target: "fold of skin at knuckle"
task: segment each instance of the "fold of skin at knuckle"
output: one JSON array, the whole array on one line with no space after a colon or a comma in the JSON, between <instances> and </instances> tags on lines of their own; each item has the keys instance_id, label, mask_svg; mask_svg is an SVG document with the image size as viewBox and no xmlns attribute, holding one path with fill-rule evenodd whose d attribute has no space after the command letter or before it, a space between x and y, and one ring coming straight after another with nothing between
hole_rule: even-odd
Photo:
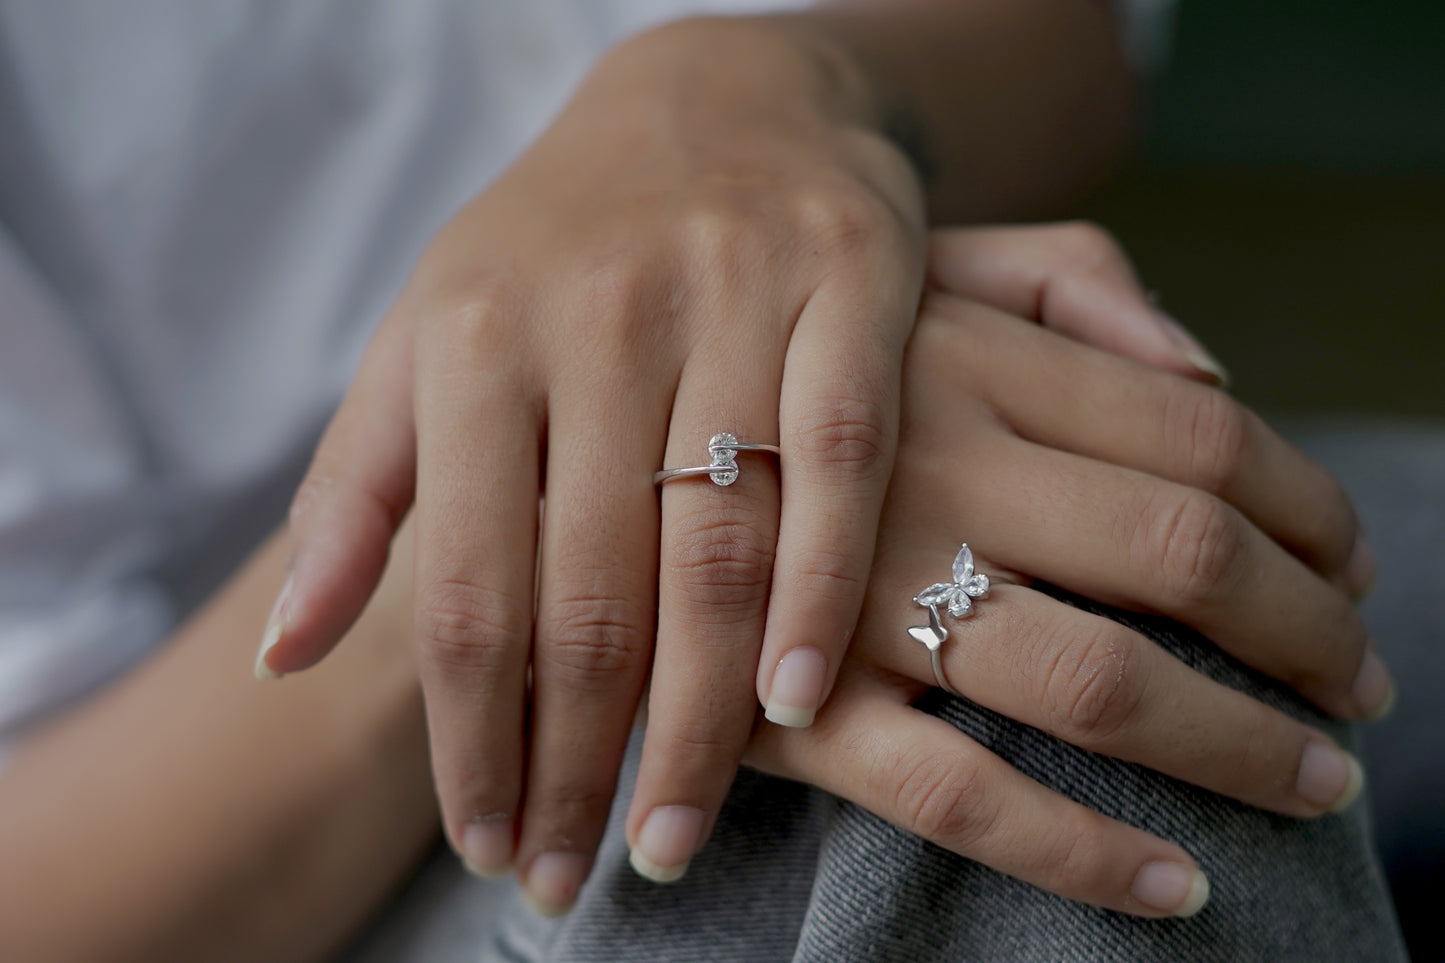
<instances>
[{"instance_id":1,"label":"fold of skin at knuckle","mask_svg":"<svg viewBox=\"0 0 1445 963\"><path fill-rule=\"evenodd\" d=\"M648 648L649 622L634 601L614 596L570 595L547 604L537 626L537 658L544 660L547 668L558 675L563 686L589 693L617 691L622 679L638 673Z\"/></svg>"},{"instance_id":2,"label":"fold of skin at knuckle","mask_svg":"<svg viewBox=\"0 0 1445 963\"><path fill-rule=\"evenodd\" d=\"M1143 571L1156 580L1164 602L1184 614L1196 612L1228 594L1239 582L1246 543L1245 524L1239 514L1219 499L1197 490L1171 491L1151 495L1138 519L1135 555Z\"/></svg>"},{"instance_id":3,"label":"fold of skin at knuckle","mask_svg":"<svg viewBox=\"0 0 1445 963\"><path fill-rule=\"evenodd\" d=\"M896 758L892 770L896 783L896 807L902 827L916 835L957 852L966 854L991 835L1000 816L999 809L984 783L985 776L980 766L967 759L936 754L926 751L903 754Z\"/></svg>"},{"instance_id":4,"label":"fold of skin at knuckle","mask_svg":"<svg viewBox=\"0 0 1445 963\"><path fill-rule=\"evenodd\" d=\"M861 603L867 589L868 558L854 559L839 551L825 546L815 545L798 550L793 556L787 571L781 573L783 585L791 592L805 592L811 606L821 616L834 611L835 606L844 604L855 607ZM853 519L846 519L844 523L851 523Z\"/></svg>"},{"instance_id":5,"label":"fold of skin at knuckle","mask_svg":"<svg viewBox=\"0 0 1445 963\"><path fill-rule=\"evenodd\" d=\"M1047 655L1029 663L1038 667L1042 707L1047 730L1083 748L1098 748L1112 744L1122 729L1135 717L1146 680L1139 678L1144 660L1140 659L1125 631L1105 622L1044 644Z\"/></svg>"},{"instance_id":6,"label":"fold of skin at knuckle","mask_svg":"<svg viewBox=\"0 0 1445 963\"><path fill-rule=\"evenodd\" d=\"M682 522L673 537L666 559L672 577L687 605L689 616L713 623L733 623L740 617L752 613L770 581L773 559L772 539L761 532L761 518L736 506L697 510Z\"/></svg>"},{"instance_id":7,"label":"fold of skin at knuckle","mask_svg":"<svg viewBox=\"0 0 1445 963\"><path fill-rule=\"evenodd\" d=\"M580 772L561 781L530 787L524 817L525 845L534 851L562 850L591 852L598 845L613 800L616 777L605 776L587 782Z\"/></svg>"},{"instance_id":8,"label":"fold of skin at knuckle","mask_svg":"<svg viewBox=\"0 0 1445 963\"><path fill-rule=\"evenodd\" d=\"M1111 826L1107 818L1089 809L1069 807L1067 815L1051 814L1030 871L1031 881L1051 892L1100 904L1121 904L1127 893L1115 892L1107 877L1120 842L1110 830Z\"/></svg>"},{"instance_id":9,"label":"fold of skin at knuckle","mask_svg":"<svg viewBox=\"0 0 1445 963\"><path fill-rule=\"evenodd\" d=\"M1238 479L1247 454L1249 430L1244 410L1222 392L1196 384L1171 382L1166 390L1163 418L1166 441L1176 448L1175 462L1182 468L1183 482L1211 494L1224 496Z\"/></svg>"},{"instance_id":10,"label":"fold of skin at knuckle","mask_svg":"<svg viewBox=\"0 0 1445 963\"><path fill-rule=\"evenodd\" d=\"M425 584L418 597L417 642L421 659L438 670L491 675L511 664L518 657L513 653L516 647L526 648L529 642L527 619L529 608L491 588L456 578L441 578Z\"/></svg>"},{"instance_id":11,"label":"fold of skin at knuckle","mask_svg":"<svg viewBox=\"0 0 1445 963\"><path fill-rule=\"evenodd\" d=\"M802 414L793 433L793 443L814 483L855 484L861 480L871 480L890 470L895 449L893 432L886 427L890 420L889 413L877 403L860 398L839 395L817 401Z\"/></svg>"},{"instance_id":12,"label":"fold of skin at knuckle","mask_svg":"<svg viewBox=\"0 0 1445 963\"><path fill-rule=\"evenodd\" d=\"M301 483L292 499L288 512L288 525L294 531L301 531L311 519L315 517L320 506L334 498L337 486L334 476L328 471L317 470L319 466L313 466Z\"/></svg>"}]
</instances>

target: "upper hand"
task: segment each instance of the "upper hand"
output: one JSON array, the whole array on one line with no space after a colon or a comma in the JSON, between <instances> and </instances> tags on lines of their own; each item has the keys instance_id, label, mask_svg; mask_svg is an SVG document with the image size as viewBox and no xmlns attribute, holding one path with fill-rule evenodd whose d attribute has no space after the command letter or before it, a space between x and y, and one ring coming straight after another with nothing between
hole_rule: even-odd
<instances>
[{"instance_id":1,"label":"upper hand","mask_svg":"<svg viewBox=\"0 0 1445 963\"><path fill-rule=\"evenodd\" d=\"M637 837L654 811L689 852L703 841L732 779L759 701L784 725L806 725L825 698L857 619L896 443L900 365L923 278L924 237L920 187L902 155L854 117L847 99L790 40L752 25L703 22L666 27L609 55L542 139L438 235L370 347L361 372L326 434L292 511L295 563L279 639L260 657L263 672L297 671L321 657L356 615L381 570L388 540L415 497L417 540L415 639L446 833L475 869L495 873L513 864L539 904L557 910L574 899L600 838L633 715L650 673L650 722L629 831ZM697 478L654 489L657 468L706 464L708 437L719 431L782 447L785 491L769 457L743 456L741 478L727 489Z\"/></svg>"}]
</instances>

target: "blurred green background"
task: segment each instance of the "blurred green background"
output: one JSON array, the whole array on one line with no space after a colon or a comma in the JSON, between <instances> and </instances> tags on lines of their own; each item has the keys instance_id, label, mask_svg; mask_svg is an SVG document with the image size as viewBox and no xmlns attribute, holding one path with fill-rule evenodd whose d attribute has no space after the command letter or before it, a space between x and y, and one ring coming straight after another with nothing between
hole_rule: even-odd
<instances>
[{"instance_id":1,"label":"blurred green background","mask_svg":"<svg viewBox=\"0 0 1445 963\"><path fill-rule=\"evenodd\" d=\"M1274 2L1255 0L1184 0L1177 14L1173 55L1154 87L1141 159L1083 212L1116 232L1164 308L1197 333L1231 370L1237 394L1253 406L1279 413L1352 411L1445 417L1445 4L1437 0Z\"/></svg>"}]
</instances>

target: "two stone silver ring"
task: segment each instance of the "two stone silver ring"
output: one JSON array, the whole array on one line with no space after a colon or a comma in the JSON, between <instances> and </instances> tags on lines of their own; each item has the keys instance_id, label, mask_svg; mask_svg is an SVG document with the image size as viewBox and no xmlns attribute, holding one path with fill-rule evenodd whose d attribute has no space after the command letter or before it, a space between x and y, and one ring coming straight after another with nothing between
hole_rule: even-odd
<instances>
[{"instance_id":1,"label":"two stone silver ring","mask_svg":"<svg viewBox=\"0 0 1445 963\"><path fill-rule=\"evenodd\" d=\"M707 475L715 485L726 487L734 483L740 474L736 459L738 452L761 452L781 455L780 447L774 445L742 443L732 434L724 432L713 435L708 446L711 462L705 466L659 470L654 475L654 484L659 485L671 480Z\"/></svg>"}]
</instances>

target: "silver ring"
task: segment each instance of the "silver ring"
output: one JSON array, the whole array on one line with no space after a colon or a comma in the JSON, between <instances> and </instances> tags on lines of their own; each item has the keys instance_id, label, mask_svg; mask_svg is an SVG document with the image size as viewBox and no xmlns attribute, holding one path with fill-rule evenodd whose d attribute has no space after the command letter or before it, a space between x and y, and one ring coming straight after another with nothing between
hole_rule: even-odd
<instances>
[{"instance_id":1,"label":"silver ring","mask_svg":"<svg viewBox=\"0 0 1445 963\"><path fill-rule=\"evenodd\" d=\"M654 484L659 485L674 479L707 475L717 485L725 487L734 483L738 478L739 470L736 460L736 453L746 451L764 452L780 456L781 449L775 445L740 443L732 433L723 432L713 435L708 446L711 463L705 466L659 470L654 475Z\"/></svg>"},{"instance_id":2,"label":"silver ring","mask_svg":"<svg viewBox=\"0 0 1445 963\"><path fill-rule=\"evenodd\" d=\"M962 697L961 693L948 682L942 668L941 647L950 634L941 622L939 606L946 605L950 615L957 619L965 618L973 614L973 601L988 598L990 580L986 574L975 572L973 555L966 541L953 561L953 582L933 584L915 596L913 602L929 610L929 624L908 628L909 635L926 646L930 652L934 675L940 687L951 694Z\"/></svg>"}]
</instances>

